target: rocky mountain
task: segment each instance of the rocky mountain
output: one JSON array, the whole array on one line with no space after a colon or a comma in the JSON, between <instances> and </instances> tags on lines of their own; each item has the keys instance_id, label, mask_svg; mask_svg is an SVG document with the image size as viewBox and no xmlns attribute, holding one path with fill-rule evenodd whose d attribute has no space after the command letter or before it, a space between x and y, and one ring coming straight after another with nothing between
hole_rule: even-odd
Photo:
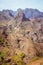
<instances>
[{"instance_id":1,"label":"rocky mountain","mask_svg":"<svg viewBox=\"0 0 43 65\"><path fill-rule=\"evenodd\" d=\"M2 10L4 11L0 11L0 20L9 20L14 18L14 16L15 12L11 10Z\"/></svg>"},{"instance_id":2,"label":"rocky mountain","mask_svg":"<svg viewBox=\"0 0 43 65\"><path fill-rule=\"evenodd\" d=\"M22 9L18 9L18 11L16 12L18 12L15 18L16 19L18 20L19 18L19 21L26 21L30 19L26 18L25 14L24 14Z\"/></svg>"},{"instance_id":3,"label":"rocky mountain","mask_svg":"<svg viewBox=\"0 0 43 65\"><path fill-rule=\"evenodd\" d=\"M36 65L34 64L39 65L43 65L43 13L38 11L39 10L33 9L29 9L23 10L19 9L15 12L14 12L11 10L6 10L0 11L0 65Z\"/></svg>"},{"instance_id":4,"label":"rocky mountain","mask_svg":"<svg viewBox=\"0 0 43 65\"><path fill-rule=\"evenodd\" d=\"M19 10L23 12L20 14L24 13L25 17L29 19L30 18L32 18L37 17L35 18L43 17L43 12L38 11L40 10L29 8L31 9L28 8L24 9L20 9L20 7L17 11L7 10L0 11L0 20L6 19L4 20L9 20L16 17L18 13Z\"/></svg>"},{"instance_id":5,"label":"rocky mountain","mask_svg":"<svg viewBox=\"0 0 43 65\"><path fill-rule=\"evenodd\" d=\"M18 13L18 10L22 10L26 17L27 18L32 18L37 17L35 18L43 17L43 12L38 11L40 10L29 8L25 8L27 9L18 9L17 11Z\"/></svg>"},{"instance_id":6,"label":"rocky mountain","mask_svg":"<svg viewBox=\"0 0 43 65\"><path fill-rule=\"evenodd\" d=\"M32 8L29 9L27 8L23 11L25 15L27 18L32 18L37 17L35 18L43 17L43 12L40 12L40 11L36 9L30 9Z\"/></svg>"}]
</instances>

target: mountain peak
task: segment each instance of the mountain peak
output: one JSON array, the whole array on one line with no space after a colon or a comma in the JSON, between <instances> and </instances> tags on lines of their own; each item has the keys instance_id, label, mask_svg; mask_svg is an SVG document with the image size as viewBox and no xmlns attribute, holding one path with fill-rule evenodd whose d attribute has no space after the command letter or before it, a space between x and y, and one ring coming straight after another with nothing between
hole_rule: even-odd
<instances>
[{"instance_id":1,"label":"mountain peak","mask_svg":"<svg viewBox=\"0 0 43 65\"><path fill-rule=\"evenodd\" d=\"M25 21L30 19L27 19L22 9L19 8L17 11L17 17L16 15L15 19L19 19L21 21Z\"/></svg>"},{"instance_id":2,"label":"mountain peak","mask_svg":"<svg viewBox=\"0 0 43 65\"><path fill-rule=\"evenodd\" d=\"M19 19L19 21L26 21L30 19L28 18L36 18L34 17L38 18L43 17L43 12L38 11L40 10L29 8L23 9L19 8L17 11L7 10L0 11L0 20L10 20L16 18L14 19Z\"/></svg>"}]
</instances>

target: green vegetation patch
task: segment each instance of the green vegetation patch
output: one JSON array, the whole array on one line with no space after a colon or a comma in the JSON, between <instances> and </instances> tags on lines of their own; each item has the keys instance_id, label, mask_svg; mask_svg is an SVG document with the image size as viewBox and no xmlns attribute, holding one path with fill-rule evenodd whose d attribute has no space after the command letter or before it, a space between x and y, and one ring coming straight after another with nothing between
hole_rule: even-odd
<instances>
[{"instance_id":1,"label":"green vegetation patch","mask_svg":"<svg viewBox=\"0 0 43 65\"><path fill-rule=\"evenodd\" d=\"M25 54L23 53L20 54L22 55L17 55L17 54L12 57L13 61L14 59L15 65L26 65L24 61L23 60L24 56L25 58Z\"/></svg>"}]
</instances>

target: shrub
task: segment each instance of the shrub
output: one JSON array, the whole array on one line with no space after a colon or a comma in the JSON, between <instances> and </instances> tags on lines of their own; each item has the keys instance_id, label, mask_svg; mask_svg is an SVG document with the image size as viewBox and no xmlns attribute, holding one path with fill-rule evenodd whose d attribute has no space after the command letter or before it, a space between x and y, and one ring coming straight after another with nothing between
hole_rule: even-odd
<instances>
[{"instance_id":1,"label":"shrub","mask_svg":"<svg viewBox=\"0 0 43 65\"><path fill-rule=\"evenodd\" d=\"M8 42L5 37L1 34L0 35L0 45L5 46L9 43Z\"/></svg>"},{"instance_id":2,"label":"shrub","mask_svg":"<svg viewBox=\"0 0 43 65\"><path fill-rule=\"evenodd\" d=\"M17 55L17 54L11 58L14 60L14 61L16 65L26 65L24 61L23 60L23 59L25 55L23 52L21 55Z\"/></svg>"},{"instance_id":3,"label":"shrub","mask_svg":"<svg viewBox=\"0 0 43 65\"><path fill-rule=\"evenodd\" d=\"M12 58L16 63L22 60L21 59L18 55L13 56Z\"/></svg>"},{"instance_id":4,"label":"shrub","mask_svg":"<svg viewBox=\"0 0 43 65\"><path fill-rule=\"evenodd\" d=\"M2 52L0 52L0 61L3 61L4 57L4 53Z\"/></svg>"},{"instance_id":5,"label":"shrub","mask_svg":"<svg viewBox=\"0 0 43 65\"><path fill-rule=\"evenodd\" d=\"M21 55L21 59L23 59L25 57L25 53L21 53L20 57Z\"/></svg>"}]
</instances>

